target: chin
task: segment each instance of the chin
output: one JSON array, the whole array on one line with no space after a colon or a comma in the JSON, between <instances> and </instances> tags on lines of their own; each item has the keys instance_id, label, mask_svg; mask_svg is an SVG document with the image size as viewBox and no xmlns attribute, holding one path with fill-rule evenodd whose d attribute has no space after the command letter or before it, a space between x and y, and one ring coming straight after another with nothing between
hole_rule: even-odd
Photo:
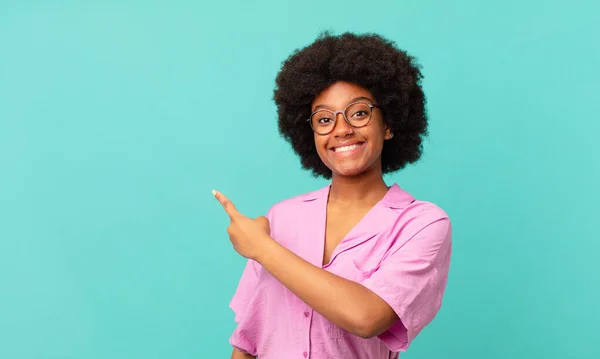
<instances>
[{"instance_id":1,"label":"chin","mask_svg":"<svg viewBox=\"0 0 600 359\"><path fill-rule=\"evenodd\" d=\"M333 174L339 176L348 177L357 176L367 171L367 168L354 166L349 166L347 167L342 166L338 167L334 167L332 171Z\"/></svg>"}]
</instances>

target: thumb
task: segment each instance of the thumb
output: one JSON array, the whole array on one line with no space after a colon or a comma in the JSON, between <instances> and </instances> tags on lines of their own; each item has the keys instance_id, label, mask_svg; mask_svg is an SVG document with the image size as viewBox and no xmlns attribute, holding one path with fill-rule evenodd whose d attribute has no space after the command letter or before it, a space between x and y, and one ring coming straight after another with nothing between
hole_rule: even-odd
<instances>
[{"instance_id":1,"label":"thumb","mask_svg":"<svg viewBox=\"0 0 600 359\"><path fill-rule=\"evenodd\" d=\"M256 220L263 229L268 233L270 233L270 224L269 220L265 217L263 216L259 216L261 217L257 217Z\"/></svg>"}]
</instances>

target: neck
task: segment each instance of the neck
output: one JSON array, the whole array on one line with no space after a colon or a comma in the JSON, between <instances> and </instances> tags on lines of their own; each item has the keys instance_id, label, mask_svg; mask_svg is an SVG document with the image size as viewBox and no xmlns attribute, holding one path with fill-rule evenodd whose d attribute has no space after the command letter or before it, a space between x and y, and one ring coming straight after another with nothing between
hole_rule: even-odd
<instances>
[{"instance_id":1,"label":"neck","mask_svg":"<svg viewBox=\"0 0 600 359\"><path fill-rule=\"evenodd\" d=\"M350 203L354 205L359 204L363 204L367 206L372 206L383 198L387 192L389 188L383 179L381 170L377 171L369 171L358 176L346 176L332 175L332 182L329 194L329 202L342 205Z\"/></svg>"}]
</instances>

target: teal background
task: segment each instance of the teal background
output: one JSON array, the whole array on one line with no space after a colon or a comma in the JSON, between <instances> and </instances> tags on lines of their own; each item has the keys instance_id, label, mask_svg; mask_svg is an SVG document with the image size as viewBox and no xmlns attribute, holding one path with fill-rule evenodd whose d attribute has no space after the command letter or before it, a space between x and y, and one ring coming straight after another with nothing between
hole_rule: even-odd
<instances>
[{"instance_id":1,"label":"teal background","mask_svg":"<svg viewBox=\"0 0 600 359\"><path fill-rule=\"evenodd\" d=\"M232 250L225 232L228 219L209 193L213 187L222 191L247 215L258 216L279 200L326 185L300 169L298 159L278 136L272 89L281 62L295 49L310 43L321 30L379 32L418 58L423 67L431 126L422 162L388 177L421 199L433 201L448 211L454 223L454 255L444 308L401 358L493 359L498 358L599 358L600 283L598 230L600 167L598 159L600 56L597 1L297 1L273 1L193 1L0 2L0 359L83 358L87 359L224 358L230 355L228 338L235 324L228 304L245 261Z\"/></svg>"}]
</instances>

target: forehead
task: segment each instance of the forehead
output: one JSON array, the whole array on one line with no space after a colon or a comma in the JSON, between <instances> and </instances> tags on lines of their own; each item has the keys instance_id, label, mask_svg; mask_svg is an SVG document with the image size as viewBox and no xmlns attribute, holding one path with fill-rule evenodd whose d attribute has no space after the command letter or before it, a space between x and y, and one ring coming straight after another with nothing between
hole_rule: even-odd
<instances>
[{"instance_id":1,"label":"forehead","mask_svg":"<svg viewBox=\"0 0 600 359\"><path fill-rule=\"evenodd\" d=\"M374 100L372 94L366 89L358 85L345 82L337 82L324 90L316 97L312 103L312 108L320 107L327 108L342 108L357 98L365 98L373 102Z\"/></svg>"}]
</instances>

